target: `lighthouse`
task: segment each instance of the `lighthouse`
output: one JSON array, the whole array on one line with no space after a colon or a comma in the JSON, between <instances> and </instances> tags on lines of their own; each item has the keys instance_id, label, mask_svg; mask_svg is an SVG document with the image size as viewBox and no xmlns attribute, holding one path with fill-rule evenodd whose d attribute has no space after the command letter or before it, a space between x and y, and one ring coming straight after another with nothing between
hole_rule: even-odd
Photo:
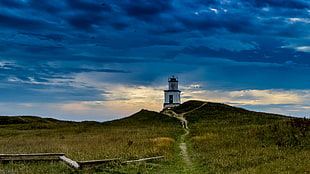
<instances>
[{"instance_id":1,"label":"lighthouse","mask_svg":"<svg viewBox=\"0 0 310 174\"><path fill-rule=\"evenodd\" d=\"M179 90L178 89L178 79L175 77L173 76L168 79L168 86L169 86L168 90L164 90L164 109L170 109L174 107L179 106L181 102L180 99L180 95L181 91Z\"/></svg>"}]
</instances>

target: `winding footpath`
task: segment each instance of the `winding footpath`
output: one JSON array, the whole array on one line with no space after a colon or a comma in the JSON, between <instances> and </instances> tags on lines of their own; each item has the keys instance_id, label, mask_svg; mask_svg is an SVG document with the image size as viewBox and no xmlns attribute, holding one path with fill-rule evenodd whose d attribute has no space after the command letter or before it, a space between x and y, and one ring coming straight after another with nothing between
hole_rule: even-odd
<instances>
[{"instance_id":1,"label":"winding footpath","mask_svg":"<svg viewBox=\"0 0 310 174\"><path fill-rule=\"evenodd\" d=\"M179 147L181 151L181 155L185 164L189 167L190 166L192 166L192 162L188 154L187 145L185 140L186 136L190 133L190 130L188 126L188 122L184 116L184 115L194 111L202 107L208 103L206 103L202 104L202 105L187 112L182 113L178 114L176 113L172 110L165 110L163 113L163 114L174 117L180 120L182 124L183 130L184 128L185 133L181 135L180 140Z\"/></svg>"}]
</instances>

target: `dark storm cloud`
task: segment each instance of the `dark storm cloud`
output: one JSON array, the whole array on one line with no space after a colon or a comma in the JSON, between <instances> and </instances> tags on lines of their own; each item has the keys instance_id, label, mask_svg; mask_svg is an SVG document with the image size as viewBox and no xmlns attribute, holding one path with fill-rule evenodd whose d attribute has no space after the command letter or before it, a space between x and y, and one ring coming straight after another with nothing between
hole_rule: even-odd
<instances>
[{"instance_id":1,"label":"dark storm cloud","mask_svg":"<svg viewBox=\"0 0 310 174\"><path fill-rule=\"evenodd\" d=\"M42 46L38 47L32 46L25 46L24 50L27 52L31 53L42 54L48 53L53 55L54 53L54 55L58 54L59 55L63 53L66 49L65 47L59 46Z\"/></svg>"},{"instance_id":2,"label":"dark storm cloud","mask_svg":"<svg viewBox=\"0 0 310 174\"><path fill-rule=\"evenodd\" d=\"M102 25L103 23L106 19L107 15L106 13L111 11L112 10L109 5L103 5L96 1L90 2L92 1L82 1L84 0L74 1L69 0L65 2L67 2L69 10L73 12L72 14L67 17L66 18L69 24L77 28L78 29L85 30L89 30L93 29L94 25Z\"/></svg>"},{"instance_id":3,"label":"dark storm cloud","mask_svg":"<svg viewBox=\"0 0 310 174\"><path fill-rule=\"evenodd\" d=\"M74 73L89 72L100 72L115 73L127 73L127 72L123 70L107 69L96 69L80 68L67 68L63 70L60 72L67 73Z\"/></svg>"},{"instance_id":4,"label":"dark storm cloud","mask_svg":"<svg viewBox=\"0 0 310 174\"><path fill-rule=\"evenodd\" d=\"M276 63L283 64L291 60L295 62L300 62L301 60L308 64L307 57L309 57L310 55L309 53L299 52L292 49L284 48L279 48L279 44L278 46L272 45L271 47L261 50L263 51L251 50L243 50L239 52L233 51L232 51L225 49L214 50L204 46L186 47L182 52L182 53L190 55L194 55L198 57L207 57L222 58L229 59L241 62L255 62Z\"/></svg>"},{"instance_id":5,"label":"dark storm cloud","mask_svg":"<svg viewBox=\"0 0 310 174\"><path fill-rule=\"evenodd\" d=\"M50 40L58 42L63 41L65 37L65 35L56 33L50 33L44 34L29 32L19 32L19 34L26 35L32 37L36 37L41 40Z\"/></svg>"},{"instance_id":6,"label":"dark storm cloud","mask_svg":"<svg viewBox=\"0 0 310 174\"><path fill-rule=\"evenodd\" d=\"M55 68L48 65L34 66L25 66L8 63L0 66L0 85L1 83L0 91L1 97L0 102L43 102L76 101L92 101L96 100L100 101L105 100L101 94L106 93L102 90L99 90L86 84L74 82L73 75L74 73L91 72L118 73L127 73L123 70L107 69L100 69L78 68ZM24 86L21 89L20 86Z\"/></svg>"},{"instance_id":7,"label":"dark storm cloud","mask_svg":"<svg viewBox=\"0 0 310 174\"><path fill-rule=\"evenodd\" d=\"M128 27L130 25L125 21L115 21L117 22L112 22L111 25L114 29L118 30L122 30Z\"/></svg>"},{"instance_id":8,"label":"dark storm cloud","mask_svg":"<svg viewBox=\"0 0 310 174\"><path fill-rule=\"evenodd\" d=\"M40 20L27 18L20 17L11 15L1 14L0 15L0 19L1 25L0 27L3 28L15 28L27 30L34 30L41 29L47 25L48 24Z\"/></svg>"},{"instance_id":9,"label":"dark storm cloud","mask_svg":"<svg viewBox=\"0 0 310 174\"><path fill-rule=\"evenodd\" d=\"M301 32L305 35L310 33L303 28L306 27L306 24L290 22L287 17L304 17L308 16L307 9L296 10L294 9L283 9L279 7L272 7L266 6L266 9L256 7L251 3L244 1L236 1L237 7L232 1L231 4L210 3L201 3L205 5L203 6L190 9L191 13L177 13L176 16L177 20L182 22L189 31L196 30L203 32L206 34L222 33L226 30L232 33L239 33L255 35L266 35L295 36ZM295 30L299 28L299 32ZM290 35L285 35L286 33Z\"/></svg>"},{"instance_id":10,"label":"dark storm cloud","mask_svg":"<svg viewBox=\"0 0 310 174\"><path fill-rule=\"evenodd\" d=\"M187 16L180 16L179 15L178 20L182 22L184 26L186 26L187 30L191 31L192 30L196 30L204 32L206 34L212 35L216 33L222 32L221 29L226 29L231 32L234 33L252 33L259 32L252 29L256 26L253 22L253 20L254 16L243 14L231 14L227 12L228 13L219 14L215 14L212 12L208 12L210 13L203 13L199 15L195 15L194 13L190 14Z\"/></svg>"},{"instance_id":11,"label":"dark storm cloud","mask_svg":"<svg viewBox=\"0 0 310 174\"><path fill-rule=\"evenodd\" d=\"M95 24L100 25L100 21L102 20L102 17L98 15L94 16L95 15L90 16L86 14L76 14L68 18L68 22L74 27L78 29L85 30L91 30Z\"/></svg>"},{"instance_id":12,"label":"dark storm cloud","mask_svg":"<svg viewBox=\"0 0 310 174\"><path fill-rule=\"evenodd\" d=\"M76 67L75 68L71 67L57 67L59 68L52 67L48 65L42 64L44 65L30 65L26 66L20 65L9 64L0 67L0 74L3 75L10 76L14 75L18 78L24 81L30 81L29 77L36 79L40 79L44 78L45 80L43 81L48 81L49 78L61 78L67 79L68 77L70 80L70 76L75 73L90 72L96 72L117 73L128 73L124 70L110 69L80 68Z\"/></svg>"},{"instance_id":13,"label":"dark storm cloud","mask_svg":"<svg viewBox=\"0 0 310 174\"><path fill-rule=\"evenodd\" d=\"M172 7L170 3L173 1L169 0L165 1L159 0L150 1L146 0L136 0L134 1L127 1L127 3L123 4L123 7L129 16L132 16L140 19L147 20L151 20L159 14L162 13L169 11Z\"/></svg>"},{"instance_id":14,"label":"dark storm cloud","mask_svg":"<svg viewBox=\"0 0 310 174\"><path fill-rule=\"evenodd\" d=\"M101 101L106 99L100 95L106 92L97 89L80 86L81 87L75 87L68 84L49 85L43 84L35 84L15 82L13 83L6 83L5 87L0 87L1 91L0 92L1 96L0 102L17 102L21 103L25 102L29 103L34 102L45 102L52 103L57 102L80 101L95 101L93 100ZM19 88L19 86L23 85L23 88Z\"/></svg>"},{"instance_id":15,"label":"dark storm cloud","mask_svg":"<svg viewBox=\"0 0 310 174\"><path fill-rule=\"evenodd\" d=\"M21 1L17 0L2 0L0 3L1 5L6 6L12 8L18 8L25 7L25 3L24 5Z\"/></svg>"},{"instance_id":16,"label":"dark storm cloud","mask_svg":"<svg viewBox=\"0 0 310 174\"><path fill-rule=\"evenodd\" d=\"M191 71L192 67L186 68L187 64L203 68L210 66L210 60L215 59L238 62L234 64L229 64L233 70L239 72L237 63L249 63L256 64L265 63L285 65L290 63L306 66L310 65L309 53L298 50L298 47L310 45L306 41L310 31L308 18L309 14L309 2L299 0L281 1L273 0L246 0L240 1L202 0L192 0L172 1L157 0L153 1L141 0L111 1L87 0L43 1L31 0L27 1L7 0L2 0L0 10L4 11L0 14L1 30L1 47L0 60L14 60L19 67L7 67L12 65L3 65L0 71L2 77L9 75L29 84L32 80L43 83L52 83L56 78L72 80L73 74L95 72L102 72L120 75L124 75L123 81L129 84L128 76L132 75L131 79L136 83L153 80L168 73ZM60 66L43 66L42 63L61 62ZM229 70L213 62L224 74ZM119 68L107 68L112 64ZM142 64L148 68L141 67L135 64ZM32 70L25 68L32 64ZM223 81L227 80L225 76L221 76ZM268 74L264 74L259 78L264 78ZM260 86L254 81L248 82ZM153 68L153 63L159 64ZM101 81L108 77L102 77ZM178 67L182 65L182 70Z\"/></svg>"},{"instance_id":17,"label":"dark storm cloud","mask_svg":"<svg viewBox=\"0 0 310 174\"><path fill-rule=\"evenodd\" d=\"M76 0L74 1L70 0L66 0L67 3L71 9L71 10L75 10L80 11L87 13L99 13L103 11L110 11L111 9L109 5L107 4L100 3L99 1L94 1Z\"/></svg>"},{"instance_id":18,"label":"dark storm cloud","mask_svg":"<svg viewBox=\"0 0 310 174\"><path fill-rule=\"evenodd\" d=\"M280 40L280 37L301 37L309 34L305 23L297 23L288 24L287 19L277 15L283 13L284 10L275 10L265 11L256 7L264 7L279 8L292 6L292 10L286 10L286 14L291 14L294 9L308 5L304 2L300 1L293 1L280 4L275 1L238 1L234 2L216 1L201 1L173 3L170 1L127 1L119 2L109 1L103 2L78 0L80 1L66 1L59 3L52 2L34 3L37 1L31 1L25 3L2 1L8 6L22 6L32 7L32 11L43 14L42 18L49 19L46 21L63 21L62 25L56 26L57 30L53 31L53 28L49 25L45 25L46 32L34 33L36 32L19 32L30 37L35 37L41 40L50 40L55 43L47 45L26 45L25 51L43 54L54 53L51 55L58 55L63 54L60 59L79 59L83 57L66 57L84 46L81 46L72 49L71 47L78 43L93 43L97 45L99 50L101 46L114 49L123 49L124 55L126 49L133 48L137 49L154 45L169 45L178 46L181 52L185 50L186 54L190 54L197 55L203 47L199 50L196 49L198 53L194 52L196 46L179 44L183 42L178 38L189 39L193 36L184 33L192 31L198 31L202 33L202 36L238 34L242 34L262 36L267 35L279 36L279 38L272 38L272 40ZM221 52L206 46L205 56L227 57L228 52L224 50ZM56 8L60 9L55 16L48 16L43 10ZM3 20L10 28L27 29L14 23L10 24L9 20ZM39 21L26 21L21 24L34 25L41 25ZM164 59L178 54L168 51L163 58ZM244 55L233 53L235 58L236 55L246 58L250 54L246 50ZM109 55L103 54L102 61L109 62ZM106 34L106 36L103 40L98 38L93 36ZM112 29L121 30L127 30L132 32L125 32L121 31L117 33ZM304 16L306 9L301 12L293 12ZM66 28L71 29L74 33L65 32ZM123 58L115 62L126 62ZM159 40L157 36L160 34L164 34ZM154 34L154 36L147 35L150 33ZM142 25L145 21L148 25ZM143 49L139 52L143 55ZM269 17L270 15L278 18ZM8 18L13 16L7 15ZM139 20L143 20L142 24ZM90 38L94 38L92 42Z\"/></svg>"},{"instance_id":19,"label":"dark storm cloud","mask_svg":"<svg viewBox=\"0 0 310 174\"><path fill-rule=\"evenodd\" d=\"M64 4L60 2L54 1L56 0L44 1L32 0L28 0L25 5L27 9L28 8L33 9L33 12L35 12L42 15L49 14L53 15L58 14L64 10L66 10L65 4Z\"/></svg>"},{"instance_id":20,"label":"dark storm cloud","mask_svg":"<svg viewBox=\"0 0 310 174\"><path fill-rule=\"evenodd\" d=\"M11 1L13 2L5 1L1 3L8 8L4 12L0 17L0 21L3 22L5 27L9 27L14 28L18 30L25 30L32 31L38 27L43 31L51 31L55 29L59 30L66 30L65 26L66 27L70 27L67 24L82 30L88 30L92 28L92 25L100 24L103 19L104 13L111 10L108 5L102 6L97 0L92 3L85 1L45 1L39 2L36 0L31 0L23 2ZM15 16L11 14L16 14Z\"/></svg>"},{"instance_id":21,"label":"dark storm cloud","mask_svg":"<svg viewBox=\"0 0 310 174\"><path fill-rule=\"evenodd\" d=\"M275 7L291 8L302 9L309 8L309 2L306 0L252 0L249 2L252 2L255 6L262 7L270 6Z\"/></svg>"}]
</instances>

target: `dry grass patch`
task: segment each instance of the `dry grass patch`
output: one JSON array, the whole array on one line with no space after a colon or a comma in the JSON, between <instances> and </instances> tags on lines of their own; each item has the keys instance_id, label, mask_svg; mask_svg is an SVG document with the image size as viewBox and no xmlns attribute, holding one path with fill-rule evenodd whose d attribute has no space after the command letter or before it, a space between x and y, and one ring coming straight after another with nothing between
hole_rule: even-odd
<instances>
[{"instance_id":1,"label":"dry grass patch","mask_svg":"<svg viewBox=\"0 0 310 174\"><path fill-rule=\"evenodd\" d=\"M166 158L171 159L173 156L173 152L172 154L175 144L175 140L173 138L167 137L157 137L159 138L154 138L150 140L154 149L155 153L164 155Z\"/></svg>"},{"instance_id":2,"label":"dry grass patch","mask_svg":"<svg viewBox=\"0 0 310 174\"><path fill-rule=\"evenodd\" d=\"M144 110L131 117L121 120L103 123L89 122L76 123L72 122L61 122L56 124L52 123L30 123L18 124L0 125L0 153L6 154L15 153L59 153L57 152L65 153L67 157L77 161L94 160L116 158L120 158L124 161L162 155L166 156L166 158L158 161L167 162L173 160L175 139L179 136L182 130L178 120L157 113ZM0 171L9 171L12 173L19 173L23 168L27 168L25 173L41 173L41 168L45 168L46 163L30 164L18 163L20 164L0 164ZM59 173L63 173L64 167L52 162L49 166L53 165L56 169L51 171L47 170L46 174L51 173L58 173L56 168L59 168ZM147 167L139 166L139 170L145 171L152 170ZM130 165L122 167L122 171L127 169L136 165L131 163ZM70 168L64 171L70 173ZM112 170L118 171L118 168Z\"/></svg>"}]
</instances>

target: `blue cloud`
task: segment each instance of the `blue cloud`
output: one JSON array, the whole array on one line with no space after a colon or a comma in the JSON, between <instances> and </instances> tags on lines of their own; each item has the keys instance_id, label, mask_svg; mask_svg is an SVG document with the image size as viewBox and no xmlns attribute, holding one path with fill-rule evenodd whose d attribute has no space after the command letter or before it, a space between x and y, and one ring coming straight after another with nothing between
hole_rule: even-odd
<instances>
[{"instance_id":1,"label":"blue cloud","mask_svg":"<svg viewBox=\"0 0 310 174\"><path fill-rule=\"evenodd\" d=\"M45 33L43 34L31 32L19 32L19 34L26 35L30 37L36 37L41 40L49 40L57 42L60 42L64 40L65 36L65 35L57 33Z\"/></svg>"},{"instance_id":2,"label":"blue cloud","mask_svg":"<svg viewBox=\"0 0 310 174\"><path fill-rule=\"evenodd\" d=\"M99 13L103 11L111 11L112 9L109 4L101 3L99 2L101 1L94 1L78 0L74 1L68 0L66 0L66 2L71 10L80 11L84 13L91 13L91 14L95 13Z\"/></svg>"},{"instance_id":3,"label":"blue cloud","mask_svg":"<svg viewBox=\"0 0 310 174\"><path fill-rule=\"evenodd\" d=\"M0 14L0 18L1 24L2 22L1 28L11 28L29 30L36 30L43 27L44 28L47 23L44 22L36 19L23 18L21 17L9 15L4 14Z\"/></svg>"},{"instance_id":4,"label":"blue cloud","mask_svg":"<svg viewBox=\"0 0 310 174\"><path fill-rule=\"evenodd\" d=\"M125 4L122 4L123 9L124 9L129 16L131 16L135 17L139 19L147 20L151 20L159 14L160 14L169 10L171 10L172 6L171 5L171 0L166 1L158 0L153 1L141 0L137 0L135 1L129 1Z\"/></svg>"},{"instance_id":5,"label":"blue cloud","mask_svg":"<svg viewBox=\"0 0 310 174\"><path fill-rule=\"evenodd\" d=\"M309 8L309 3L305 0L288 0L290 1L282 0L253 0L253 5L260 7L264 7L269 6L276 7L289 8L304 9Z\"/></svg>"},{"instance_id":6,"label":"blue cloud","mask_svg":"<svg viewBox=\"0 0 310 174\"><path fill-rule=\"evenodd\" d=\"M1 93L0 91L1 97L0 102L7 102L12 103L16 102L21 103L39 103L46 102L48 103L78 101L104 101L105 99L101 94L105 93L104 91L93 89L95 88L75 87L66 84L56 85L43 85L22 83L14 82L16 83L7 84L5 88L1 87ZM22 84L23 88L18 88L21 86Z\"/></svg>"},{"instance_id":7,"label":"blue cloud","mask_svg":"<svg viewBox=\"0 0 310 174\"><path fill-rule=\"evenodd\" d=\"M11 8L20 8L25 7L25 4L18 0L2 0L0 3L3 7L4 6Z\"/></svg>"},{"instance_id":8,"label":"blue cloud","mask_svg":"<svg viewBox=\"0 0 310 174\"><path fill-rule=\"evenodd\" d=\"M12 0L1 0L0 5L0 29L0 80L3 96L11 101L26 101L27 95L31 101L55 101L106 100L99 94L105 92L96 88L93 83L107 83L129 85L141 85L150 86L156 84L166 84L160 80L172 74L179 75L185 85L198 81L207 84L207 88L224 90L241 89L269 89L273 88L290 89L307 89L310 85L308 79L310 61L309 56L309 2L304 0L249 0L227 1L213 0L169 1L159 0L152 1L140 0L114 1L110 0L102 1L72 0L58 1L45 1L39 2L35 0L22 1ZM80 84L75 78L79 75L91 75L92 84Z\"/></svg>"}]
</instances>

